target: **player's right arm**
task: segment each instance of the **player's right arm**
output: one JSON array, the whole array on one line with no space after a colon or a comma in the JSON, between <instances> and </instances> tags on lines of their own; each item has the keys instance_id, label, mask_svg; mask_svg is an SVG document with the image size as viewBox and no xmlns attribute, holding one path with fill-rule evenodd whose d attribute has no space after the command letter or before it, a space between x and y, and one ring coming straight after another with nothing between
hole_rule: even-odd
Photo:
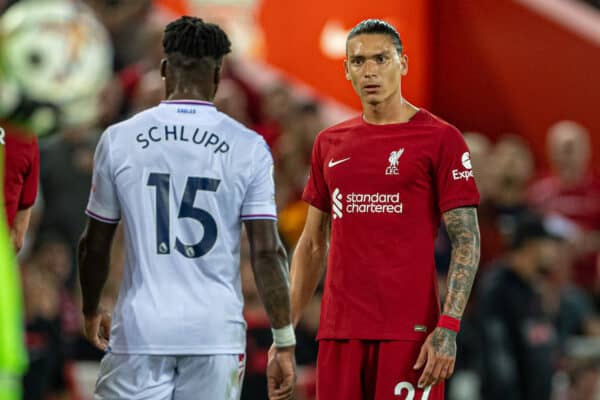
<instances>
[{"instance_id":1,"label":"player's right arm","mask_svg":"<svg viewBox=\"0 0 600 400\"><path fill-rule=\"evenodd\" d=\"M291 268L291 303L292 321L295 327L299 322L303 312L313 295L325 269L328 244L328 236L330 221L331 219L330 214L324 212L313 206L309 206L308 213L304 228L297 245L292 259Z\"/></svg>"},{"instance_id":2,"label":"player's right arm","mask_svg":"<svg viewBox=\"0 0 600 400\"><path fill-rule=\"evenodd\" d=\"M276 221L264 219L245 220L244 222L250 245L251 263L258 291L269 318L272 327L275 344L267 368L267 375L269 399L276 400L292 399L296 378L295 369L295 338L291 323L290 298L287 274L288 268L287 255L279 237Z\"/></svg>"}]
</instances>

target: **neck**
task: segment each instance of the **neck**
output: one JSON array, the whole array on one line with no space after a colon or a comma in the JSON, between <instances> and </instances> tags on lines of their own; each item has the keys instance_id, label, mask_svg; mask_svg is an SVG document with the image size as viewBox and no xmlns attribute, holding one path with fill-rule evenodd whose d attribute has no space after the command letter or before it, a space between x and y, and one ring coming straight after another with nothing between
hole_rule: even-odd
<instances>
[{"instance_id":1,"label":"neck","mask_svg":"<svg viewBox=\"0 0 600 400\"><path fill-rule=\"evenodd\" d=\"M402 96L399 89L395 94L391 96L387 99L379 103L375 104L368 103L364 101L362 103L363 113L363 117L368 123L375 124L385 124L402 123L407 122L415 115L418 110L416 107L406 101Z\"/></svg>"},{"instance_id":2,"label":"neck","mask_svg":"<svg viewBox=\"0 0 600 400\"><path fill-rule=\"evenodd\" d=\"M181 84L176 84L174 88L167 96L167 100L196 100L212 102L214 97L214 96L208 94L215 91L213 90L207 90L207 88L200 88L200 87Z\"/></svg>"}]
</instances>

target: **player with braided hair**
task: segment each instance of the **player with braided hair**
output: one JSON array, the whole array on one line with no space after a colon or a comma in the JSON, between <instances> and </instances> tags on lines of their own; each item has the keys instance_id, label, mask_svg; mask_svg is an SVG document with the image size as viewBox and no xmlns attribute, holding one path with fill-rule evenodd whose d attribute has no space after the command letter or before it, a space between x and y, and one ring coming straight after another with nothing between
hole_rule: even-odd
<instances>
[{"instance_id":1,"label":"player with braided hair","mask_svg":"<svg viewBox=\"0 0 600 400\"><path fill-rule=\"evenodd\" d=\"M93 183L86 212L90 218L79 244L79 264L86 338L105 352L95 393L95 399L239 399L245 366L246 325L242 315L243 302L240 279L240 229L243 222L247 230L256 282L273 329L275 354L267 368L270 398L283 400L292 398L295 378L295 338L291 320L287 257L277 232L277 220L274 200L273 161L267 145L260 136L217 110L212 102L218 86L222 59L230 50L230 41L220 27L187 15L167 25L163 41L165 58L160 65L168 100L107 129L100 139L94 159ZM108 274L110 250L116 226L122 218L125 222L126 257L124 275L113 319L98 304Z\"/></svg>"}]
</instances>

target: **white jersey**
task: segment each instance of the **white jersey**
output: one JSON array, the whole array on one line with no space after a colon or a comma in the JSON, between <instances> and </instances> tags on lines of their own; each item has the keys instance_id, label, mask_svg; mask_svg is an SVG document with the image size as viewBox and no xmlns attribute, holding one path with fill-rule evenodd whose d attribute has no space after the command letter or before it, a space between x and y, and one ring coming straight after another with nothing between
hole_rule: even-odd
<instances>
[{"instance_id":1,"label":"white jersey","mask_svg":"<svg viewBox=\"0 0 600 400\"><path fill-rule=\"evenodd\" d=\"M244 352L246 325L242 315L243 301L241 290L239 260L241 221L247 219L276 219L272 156L263 138L217 110L211 102L187 101L166 101L106 130L100 140L95 153L92 190L86 212L92 218L109 223L116 223L123 218L125 236L126 258L123 279L113 316L109 346L114 353L143 354L235 354Z\"/></svg>"}]
</instances>

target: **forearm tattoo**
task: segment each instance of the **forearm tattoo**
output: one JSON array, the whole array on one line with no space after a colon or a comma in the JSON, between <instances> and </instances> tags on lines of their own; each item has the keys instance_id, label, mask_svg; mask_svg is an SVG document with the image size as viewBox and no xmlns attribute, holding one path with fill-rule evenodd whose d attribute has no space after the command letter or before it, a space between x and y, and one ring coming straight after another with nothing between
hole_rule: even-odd
<instances>
[{"instance_id":1,"label":"forearm tattoo","mask_svg":"<svg viewBox=\"0 0 600 400\"><path fill-rule=\"evenodd\" d=\"M443 313L452 317L460 319L464 312L471 290L477 270L480 256L480 236L476 209L472 207L465 207L451 210L444 213L443 217L452 245L451 261L448 276L448 292L444 304Z\"/></svg>"}]
</instances>

